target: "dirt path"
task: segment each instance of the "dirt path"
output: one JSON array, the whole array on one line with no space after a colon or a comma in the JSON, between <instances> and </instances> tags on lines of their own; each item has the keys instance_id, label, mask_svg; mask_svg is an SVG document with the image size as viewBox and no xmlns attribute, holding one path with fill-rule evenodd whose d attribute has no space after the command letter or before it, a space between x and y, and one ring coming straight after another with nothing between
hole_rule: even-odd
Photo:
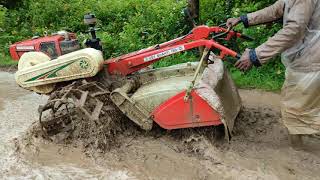
<instances>
[{"instance_id":1,"label":"dirt path","mask_svg":"<svg viewBox=\"0 0 320 180\"><path fill-rule=\"evenodd\" d=\"M129 131L122 136L123 143L104 154L96 153L85 154L80 148L49 143L40 139L25 140L24 144L28 144L28 148L24 148L17 140L23 138L25 133L32 123L37 122L37 105L45 102L46 98L20 89L15 85L12 74L0 72L0 179L12 178L29 179L246 179L320 179L320 140L309 138L305 139L307 143L305 151L296 151L289 146L285 128L280 123L279 103L280 95L261 91L241 90L241 94L245 107L237 121L234 136L230 143L213 141L209 133L202 133L209 131L200 129L194 130L165 131L158 128L149 133L141 131L134 133Z\"/></svg>"}]
</instances>

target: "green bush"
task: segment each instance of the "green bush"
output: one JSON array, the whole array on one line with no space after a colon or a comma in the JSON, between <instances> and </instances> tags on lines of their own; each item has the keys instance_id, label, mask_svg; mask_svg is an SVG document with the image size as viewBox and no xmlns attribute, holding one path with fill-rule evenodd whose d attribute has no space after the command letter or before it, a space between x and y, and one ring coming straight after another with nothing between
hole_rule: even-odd
<instances>
[{"instance_id":1,"label":"green bush","mask_svg":"<svg viewBox=\"0 0 320 180\"><path fill-rule=\"evenodd\" d=\"M117 55L146 47L147 46L163 42L182 34L185 28L183 23L181 23L182 16L181 11L186 5L184 0L177 1L171 0L149 0L145 1L139 0L93 0L89 1L85 0L30 0L25 2L23 7L10 11L10 16L8 17L8 25L6 31L9 35L18 36L14 40L19 40L30 37L36 33L42 34L45 32L51 33L63 29L80 33L85 32L87 27L82 23L84 14L93 11L100 20L98 24L102 29L99 34L104 43L106 57L113 55ZM15 19L14 23L9 21Z\"/></svg>"},{"instance_id":2,"label":"green bush","mask_svg":"<svg viewBox=\"0 0 320 180\"><path fill-rule=\"evenodd\" d=\"M2 57L6 56L5 51L2 51L6 48L7 48L6 44L7 40L6 40L4 31L5 17L7 9L5 8L1 5L0 6L0 34L1 32L0 39L0 57Z\"/></svg>"},{"instance_id":3,"label":"green bush","mask_svg":"<svg viewBox=\"0 0 320 180\"><path fill-rule=\"evenodd\" d=\"M4 8L4 7L0 5L0 27L2 32L4 30L2 30L4 23L4 21L6 12L6 8Z\"/></svg>"},{"instance_id":4,"label":"green bush","mask_svg":"<svg viewBox=\"0 0 320 180\"><path fill-rule=\"evenodd\" d=\"M18 3L13 5L11 1L4 1L9 10L0 6L0 27L2 31L0 35L0 49L3 56L8 56L8 48L11 43L32 37L35 34L52 33L62 29L78 33L78 38L83 39L89 35L84 34L87 28L82 22L84 13L93 12L99 18L98 25L102 30L98 32L98 36L102 39L105 58L113 57L167 41L185 34L191 29L187 24L181 12L186 5L186 0L23 0ZM275 0L267 0L263 1L257 0L200 0L200 13L201 15L199 24L214 25L218 25L225 22L228 17L240 16L245 13L255 11L275 2ZM256 87L273 90L279 89L283 81L283 75L284 69L278 58L261 68L245 73L241 73L231 65L228 66L238 85L242 87ZM246 42L240 41L240 53L247 47L254 48L265 41L276 32L277 32L282 25L276 24L264 25L245 29L242 25L236 29L257 38L254 42ZM177 55L165 59L155 64L156 67L168 66L176 63L196 60L197 51L190 51L179 56Z\"/></svg>"},{"instance_id":5,"label":"green bush","mask_svg":"<svg viewBox=\"0 0 320 180\"><path fill-rule=\"evenodd\" d=\"M217 0L201 0L200 8L201 12L201 22L210 26L224 23L230 17L239 17L239 16L247 13L256 11L274 3L277 0L267 0L263 1L259 0L227 0L223 1ZM279 90L281 87L284 80L284 67L281 63L279 57L272 60L261 68L255 68L250 71L245 73L241 72L229 64L228 66L236 83L241 87L246 88L261 88L269 90ZM242 25L239 26L235 29L245 34L255 38L255 41L251 42L239 41L240 49L239 51L242 52L247 48L254 48L265 42L268 38L275 34L281 27L281 24L277 23L263 25L251 27L247 29ZM234 50L238 48L233 47Z\"/></svg>"}]
</instances>

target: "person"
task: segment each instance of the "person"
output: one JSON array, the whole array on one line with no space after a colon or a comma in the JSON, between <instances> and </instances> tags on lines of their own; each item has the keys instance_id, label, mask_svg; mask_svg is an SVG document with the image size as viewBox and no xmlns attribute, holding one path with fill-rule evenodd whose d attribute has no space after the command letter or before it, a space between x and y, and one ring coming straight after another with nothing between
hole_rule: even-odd
<instances>
[{"instance_id":1,"label":"person","mask_svg":"<svg viewBox=\"0 0 320 180\"><path fill-rule=\"evenodd\" d=\"M254 49L246 49L239 61L234 65L239 69L244 71L248 70L253 66L260 66L266 63L272 58L281 53L282 61L286 68L285 77L285 82L282 89L281 100L281 107L282 121L288 130L291 143L295 148L302 148L303 143L302 139L302 135L309 135L318 134L320 130L320 0L278 0L272 5L261 10L244 15L238 18L231 18L227 20L227 27L235 26L242 22L245 27L271 22L283 18L283 28L261 45Z\"/></svg>"}]
</instances>

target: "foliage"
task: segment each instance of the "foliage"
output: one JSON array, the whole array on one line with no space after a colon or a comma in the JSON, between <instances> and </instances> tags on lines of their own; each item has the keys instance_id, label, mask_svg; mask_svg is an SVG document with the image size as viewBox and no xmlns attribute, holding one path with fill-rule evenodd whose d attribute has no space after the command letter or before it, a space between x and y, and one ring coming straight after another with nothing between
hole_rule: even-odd
<instances>
[{"instance_id":1,"label":"foliage","mask_svg":"<svg viewBox=\"0 0 320 180\"><path fill-rule=\"evenodd\" d=\"M4 29L4 21L7 9L0 5L0 33L3 34L5 33L3 33ZM5 48L6 48L5 44L2 43L5 41L3 35L1 35L0 38L0 58L1 56L4 57L5 55L5 53L1 50Z\"/></svg>"},{"instance_id":2,"label":"foliage","mask_svg":"<svg viewBox=\"0 0 320 180\"><path fill-rule=\"evenodd\" d=\"M265 7L275 2L277 0L263 0L265 1L257 0L227 0L223 1L219 0L201 0L200 8L201 12L201 23L209 25L215 25L224 23L230 17L238 17L247 13L256 11ZM240 87L247 88L261 88L269 90L279 90L281 87L284 80L284 67L280 61L280 57L277 57L267 64L260 68L255 68L248 72L241 72L232 66L228 65L229 68L235 81ZM245 48L253 48L257 47L264 42L273 35L281 28L281 24L277 23L270 24L251 27L247 29L242 25L239 26L235 29L245 34L255 38L255 41L251 42L237 42L240 46L240 52L243 52ZM234 50L238 48L233 47Z\"/></svg>"},{"instance_id":3,"label":"foliage","mask_svg":"<svg viewBox=\"0 0 320 180\"><path fill-rule=\"evenodd\" d=\"M1 5L7 8L12 9L16 7L18 7L22 5L23 0L0 0L0 5Z\"/></svg>"},{"instance_id":4,"label":"foliage","mask_svg":"<svg viewBox=\"0 0 320 180\"><path fill-rule=\"evenodd\" d=\"M84 13L94 12L99 19L98 26L102 30L98 32L98 36L102 39L105 57L109 58L167 41L187 33L191 29L182 14L182 10L186 5L186 0L18 0L14 1L0 0L0 3L6 6L8 10L0 6L0 27L3 30L0 35L0 64L4 64L1 60L9 55L8 50L9 44L25 39L29 38L36 34L52 33L62 29L78 33L78 38L85 39L88 35L84 33L87 28L82 22ZM200 0L200 24L213 25L218 25L226 21L228 17L235 17L245 13L255 11L273 3L276 0L267 0L263 1L257 0ZM228 65L229 68L238 85L242 87L257 87L274 90L279 89L283 81L283 77L284 69L278 58L262 68L256 69L246 73L239 72L232 65ZM257 38L254 42L240 42L240 53L247 47L254 48L265 41L282 27L278 24L269 24L245 29L242 25L236 29ZM183 53L179 56L173 56L159 62L154 66L159 67L167 66L181 62L194 61L198 55L196 50L191 52Z\"/></svg>"},{"instance_id":5,"label":"foliage","mask_svg":"<svg viewBox=\"0 0 320 180\"><path fill-rule=\"evenodd\" d=\"M5 15L6 13L6 8L4 8L4 7L0 5L0 27L3 27Z\"/></svg>"},{"instance_id":6,"label":"foliage","mask_svg":"<svg viewBox=\"0 0 320 180\"><path fill-rule=\"evenodd\" d=\"M85 0L30 0L25 2L22 7L11 11L7 19L8 24L5 30L9 38L9 41L13 42L30 37L36 33L42 34L45 32L51 33L63 29L80 33L85 32L87 27L82 23L84 14L90 12L94 12L100 21L98 25L102 28L98 34L104 43L105 56L117 55L143 48L147 46L163 42L176 37L184 32L185 28L185 23L181 22L182 17L181 10L186 5L184 0L175 1L173 0L158 0L154 1L150 0L146 1L136 0L93 0L89 1Z\"/></svg>"},{"instance_id":7,"label":"foliage","mask_svg":"<svg viewBox=\"0 0 320 180\"><path fill-rule=\"evenodd\" d=\"M3 54L0 54L1 64L0 62L0 67L12 66L16 66L18 64L17 61L13 61L10 57Z\"/></svg>"}]
</instances>

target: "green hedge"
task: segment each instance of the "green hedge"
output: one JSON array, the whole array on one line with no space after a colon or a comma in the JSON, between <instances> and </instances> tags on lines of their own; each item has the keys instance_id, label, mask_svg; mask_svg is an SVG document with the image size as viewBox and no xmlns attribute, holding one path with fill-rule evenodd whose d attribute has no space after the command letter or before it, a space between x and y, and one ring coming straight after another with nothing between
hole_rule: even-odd
<instances>
[{"instance_id":1,"label":"green hedge","mask_svg":"<svg viewBox=\"0 0 320 180\"><path fill-rule=\"evenodd\" d=\"M8 46L14 42L32 37L35 33L42 34L45 32L51 33L63 29L70 31L77 32L80 39L84 39L88 36L84 33L87 27L82 23L84 14L90 12L94 12L99 19L98 25L101 29L97 35L103 40L104 53L106 58L117 56L126 53L144 48L152 45L170 40L186 33L191 29L187 24L182 14L182 10L186 5L186 0L23 0L18 3L14 7L11 3L7 10L0 6L0 27L2 30L0 37L0 49L3 56L8 56ZM276 0L268 0L264 1L254 0L200 0L200 4L201 16L199 24L216 25L225 22L228 17L237 16L243 13L255 11L273 3ZM283 68L278 59L259 69L255 69L246 73L242 73L238 71L230 65L228 65L238 85L245 87L261 88L273 90L279 89L283 81ZM241 51L246 47L255 47L267 40L267 38L275 33L281 26L277 24L273 24L266 26L259 26L248 29L245 29L241 26L237 29L256 38L256 42L239 42ZM155 67L165 66L196 59L197 52L186 52L179 56L173 56L157 63Z\"/></svg>"},{"instance_id":2,"label":"green hedge","mask_svg":"<svg viewBox=\"0 0 320 180\"><path fill-rule=\"evenodd\" d=\"M184 32L186 28L181 19L183 19L181 11L185 5L185 1L161 0L149 0L145 1L139 0L103 0L105 1L97 0L30 0L24 2L23 6L19 8L11 10L7 15L7 22L6 33L8 38L4 40L12 42L30 37L36 33L42 34L46 31L50 33L63 29L80 33L85 32L87 27L82 23L84 14L88 12L94 12L99 19L99 27L101 27L99 34L104 43L105 55L107 57L118 55L142 48L151 45L169 40Z\"/></svg>"}]
</instances>

